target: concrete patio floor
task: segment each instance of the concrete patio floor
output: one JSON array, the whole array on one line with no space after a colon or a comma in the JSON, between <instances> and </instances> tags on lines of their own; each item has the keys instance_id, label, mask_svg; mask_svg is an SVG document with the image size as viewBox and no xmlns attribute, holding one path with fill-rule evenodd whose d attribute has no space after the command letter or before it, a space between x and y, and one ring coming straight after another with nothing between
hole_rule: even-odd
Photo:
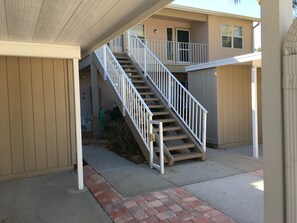
<instances>
[{"instance_id":1,"label":"concrete patio floor","mask_svg":"<svg viewBox=\"0 0 297 223\"><path fill-rule=\"evenodd\" d=\"M137 165L123 158L101 146L89 146L83 148L84 158L94 171L89 176L91 169L86 174L86 183L91 190L93 184L104 185L92 189L92 193L86 188L82 191L77 191L77 177L74 171L60 173L5 182L0 182L0 223L21 222L55 223L64 222L100 222L104 223L113 222L158 222L162 219L166 222L190 222L213 222L263 223L263 169L261 159L250 158L250 147L244 147L222 150L208 149L206 161L202 162L195 160L177 163L173 166L165 166L165 175L160 175L157 170L152 170L145 164Z\"/></svg>"},{"instance_id":2,"label":"concrete patio floor","mask_svg":"<svg viewBox=\"0 0 297 223\"><path fill-rule=\"evenodd\" d=\"M94 223L105 223L112 222L111 220L94 198L88 189L81 191L77 191L77 177L74 171L65 172L17 180L4 182L0 182L0 223L79 223L83 222Z\"/></svg>"},{"instance_id":3,"label":"concrete patio floor","mask_svg":"<svg viewBox=\"0 0 297 223\"><path fill-rule=\"evenodd\" d=\"M150 169L147 164L137 165L132 163L108 150L103 147L95 147L89 146L84 148L84 159L113 187L122 195L128 197L140 195L151 192L169 189L175 187L180 187L191 193L199 199L203 201L240 223L263 223L263 179L262 172L257 170L263 170L262 160L249 157L251 148L247 146L222 150L208 149L207 156L207 160L203 162L193 160L184 162L177 163L173 166L165 166L165 175L160 175L158 171Z\"/></svg>"}]
</instances>

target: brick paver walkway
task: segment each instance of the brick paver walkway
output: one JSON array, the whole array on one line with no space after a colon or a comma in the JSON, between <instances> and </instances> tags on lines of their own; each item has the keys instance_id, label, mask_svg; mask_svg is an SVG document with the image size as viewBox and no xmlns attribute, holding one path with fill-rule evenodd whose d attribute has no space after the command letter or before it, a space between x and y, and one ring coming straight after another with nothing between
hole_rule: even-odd
<instances>
[{"instance_id":1,"label":"brick paver walkway","mask_svg":"<svg viewBox=\"0 0 297 223\"><path fill-rule=\"evenodd\" d=\"M149 193L139 196L128 198L126 198L121 195L94 170L89 166L84 166L85 183L96 199L112 219L117 223L131 223L136 222L147 223L164 222L178 223L183 222L192 223L236 223L232 219L193 196L192 194L179 187L172 188L161 191Z\"/></svg>"}]
</instances>

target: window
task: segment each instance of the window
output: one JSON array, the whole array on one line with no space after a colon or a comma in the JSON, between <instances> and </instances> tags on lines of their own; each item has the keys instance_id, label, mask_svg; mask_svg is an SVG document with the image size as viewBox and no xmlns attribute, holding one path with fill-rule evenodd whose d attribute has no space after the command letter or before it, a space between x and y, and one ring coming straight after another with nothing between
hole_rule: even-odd
<instances>
[{"instance_id":1,"label":"window","mask_svg":"<svg viewBox=\"0 0 297 223\"><path fill-rule=\"evenodd\" d=\"M145 40L145 36L144 25L142 24L138 24L136 25L131 29L135 34L137 37L143 41Z\"/></svg>"},{"instance_id":2,"label":"window","mask_svg":"<svg viewBox=\"0 0 297 223\"><path fill-rule=\"evenodd\" d=\"M222 42L222 47L230 48L234 48L241 49L243 48L242 28L243 27L239 26L223 25L221 26Z\"/></svg>"}]
</instances>

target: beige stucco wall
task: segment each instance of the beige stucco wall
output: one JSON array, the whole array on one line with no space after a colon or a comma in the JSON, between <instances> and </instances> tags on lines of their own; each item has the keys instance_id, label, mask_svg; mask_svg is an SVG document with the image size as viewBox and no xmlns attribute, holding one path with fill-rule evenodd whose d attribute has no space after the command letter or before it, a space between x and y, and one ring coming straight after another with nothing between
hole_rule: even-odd
<instances>
[{"instance_id":1,"label":"beige stucco wall","mask_svg":"<svg viewBox=\"0 0 297 223\"><path fill-rule=\"evenodd\" d=\"M193 96L206 108L208 112L207 117L207 143L216 144L218 143L217 136L217 97L216 89L217 87L216 80L217 78L215 73L216 69L212 67L211 69L207 69L188 73L188 89Z\"/></svg>"},{"instance_id":2,"label":"beige stucco wall","mask_svg":"<svg viewBox=\"0 0 297 223\"><path fill-rule=\"evenodd\" d=\"M211 61L235 56L240 55L251 53L253 49L252 36L252 23L251 21L247 21L235 19L221 17L213 16L208 16L209 44L209 60ZM221 40L221 25L224 24L228 24L232 25L241 26L243 27L243 49L238 49L226 48L222 47Z\"/></svg>"},{"instance_id":3,"label":"beige stucco wall","mask_svg":"<svg viewBox=\"0 0 297 223\"><path fill-rule=\"evenodd\" d=\"M191 29L191 25L190 21L188 22L179 21L156 17L155 18L154 16L149 18L142 23L145 27L145 31L146 39L163 40L167 40L167 28L173 28L174 36L174 41L176 40L175 33L176 28L187 29ZM157 29L157 33L154 33L154 29Z\"/></svg>"},{"instance_id":4,"label":"beige stucco wall","mask_svg":"<svg viewBox=\"0 0 297 223\"><path fill-rule=\"evenodd\" d=\"M208 23L206 22L192 22L191 25L191 42L195 43L199 43L208 44L209 42L208 25Z\"/></svg>"},{"instance_id":5,"label":"beige stucco wall","mask_svg":"<svg viewBox=\"0 0 297 223\"><path fill-rule=\"evenodd\" d=\"M0 138L0 180L12 179L25 176L29 176L68 169L76 163L75 148L76 148L75 135L74 93L73 72L73 65L72 60L62 59L47 59L23 57L8 57L0 56L0 63Z\"/></svg>"}]
</instances>

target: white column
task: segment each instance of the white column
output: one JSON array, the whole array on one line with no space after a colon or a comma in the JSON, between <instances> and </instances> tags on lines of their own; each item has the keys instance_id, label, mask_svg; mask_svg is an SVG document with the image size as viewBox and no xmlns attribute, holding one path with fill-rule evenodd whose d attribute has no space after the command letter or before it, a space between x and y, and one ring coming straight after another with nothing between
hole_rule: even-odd
<instances>
[{"instance_id":1,"label":"white column","mask_svg":"<svg viewBox=\"0 0 297 223\"><path fill-rule=\"evenodd\" d=\"M78 189L80 190L84 189L83 170L83 165L82 146L81 123L80 99L79 77L79 66L78 59L73 59L73 65L74 85L74 90L75 104L76 132L76 136L77 156L77 165L78 185Z\"/></svg>"},{"instance_id":2,"label":"white column","mask_svg":"<svg viewBox=\"0 0 297 223\"><path fill-rule=\"evenodd\" d=\"M282 77L281 79L282 68L281 61L282 55L281 51L284 37L292 21L292 0L261 0L262 28L262 93L263 135L264 179L264 215L265 223L278 223L285 222L285 200L284 155L283 107L282 94Z\"/></svg>"},{"instance_id":3,"label":"white column","mask_svg":"<svg viewBox=\"0 0 297 223\"><path fill-rule=\"evenodd\" d=\"M252 121L253 139L253 157L258 158L259 153L258 152L258 114L257 95L257 67L252 66L251 78L252 80L251 86L252 98Z\"/></svg>"}]
</instances>

